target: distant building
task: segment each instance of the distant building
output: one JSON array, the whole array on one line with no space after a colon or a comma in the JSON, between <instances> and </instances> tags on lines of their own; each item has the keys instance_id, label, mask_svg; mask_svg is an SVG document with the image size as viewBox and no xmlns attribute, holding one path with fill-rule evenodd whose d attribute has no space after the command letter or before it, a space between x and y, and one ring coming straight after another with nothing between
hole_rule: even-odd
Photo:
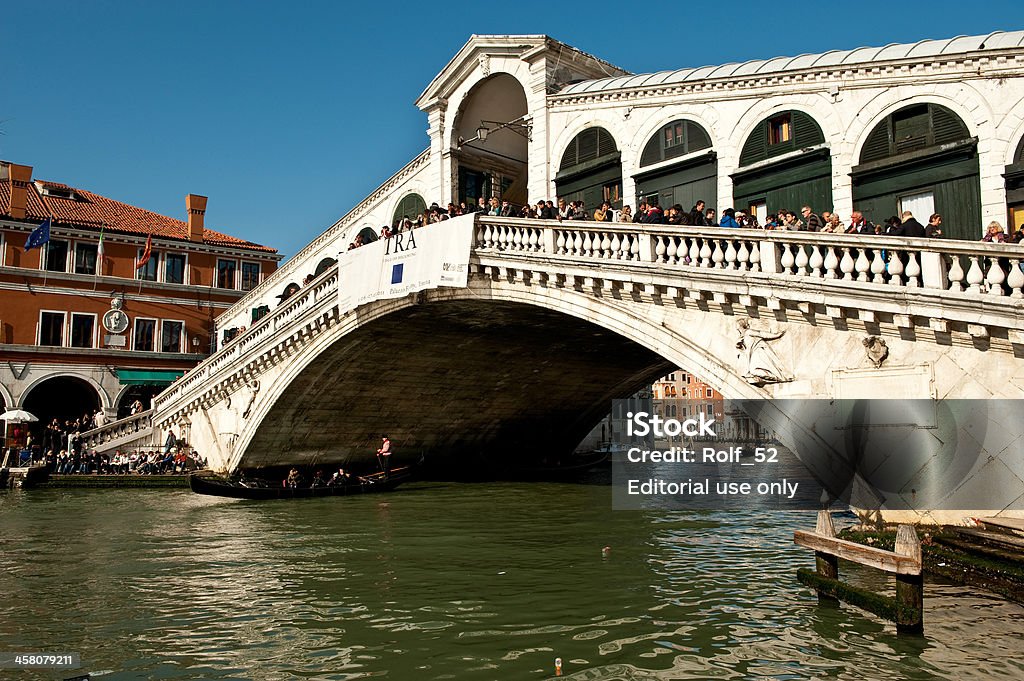
<instances>
[{"instance_id":1,"label":"distant building","mask_svg":"<svg viewBox=\"0 0 1024 681\"><path fill-rule=\"evenodd\" d=\"M187 196L188 221L177 220L63 184L32 179L32 167L0 161L0 408L23 408L43 420L75 418L102 409L108 417L125 414L136 399L148 409L150 397L199 362L216 344L214 319L275 270L280 257L274 249L205 228L206 196ZM48 218L52 221L48 244L26 251L27 237ZM140 267L147 245L151 236L150 258Z\"/></svg>"}]
</instances>

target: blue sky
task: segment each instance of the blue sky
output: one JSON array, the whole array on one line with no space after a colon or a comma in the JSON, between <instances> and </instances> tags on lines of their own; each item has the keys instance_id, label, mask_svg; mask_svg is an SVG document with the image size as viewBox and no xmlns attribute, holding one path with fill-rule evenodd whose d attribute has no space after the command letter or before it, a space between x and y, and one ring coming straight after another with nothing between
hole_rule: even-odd
<instances>
[{"instance_id":1,"label":"blue sky","mask_svg":"<svg viewBox=\"0 0 1024 681\"><path fill-rule=\"evenodd\" d=\"M66 183L184 220L184 195L193 192L210 196L206 225L293 254L427 146L426 117L412 102L472 33L545 33L636 73L786 55L1024 28L1024 3L1018 0L899 2L802 3L726 2L701 5L682 2L511 2L506 4L473 2L191 2L7 2L0 11L3 63L0 93L0 158L34 166L34 177Z\"/></svg>"}]
</instances>

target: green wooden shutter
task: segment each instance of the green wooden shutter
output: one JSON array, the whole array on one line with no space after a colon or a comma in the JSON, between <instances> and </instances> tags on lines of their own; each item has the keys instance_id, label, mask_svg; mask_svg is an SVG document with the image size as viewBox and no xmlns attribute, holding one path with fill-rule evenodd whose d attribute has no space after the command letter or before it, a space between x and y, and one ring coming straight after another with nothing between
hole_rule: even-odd
<instances>
[{"instance_id":1,"label":"green wooden shutter","mask_svg":"<svg viewBox=\"0 0 1024 681\"><path fill-rule=\"evenodd\" d=\"M746 141L740 155L739 166L745 166L767 158L767 147L768 121L762 121L755 128Z\"/></svg>"},{"instance_id":2,"label":"green wooden shutter","mask_svg":"<svg viewBox=\"0 0 1024 681\"><path fill-rule=\"evenodd\" d=\"M663 134L663 128L649 140L644 149L641 156L640 163L641 167L656 163L662 160L661 153L662 155L663 144L661 139Z\"/></svg>"},{"instance_id":3,"label":"green wooden shutter","mask_svg":"<svg viewBox=\"0 0 1024 681\"><path fill-rule=\"evenodd\" d=\"M937 105L929 105L931 111L934 140L933 144L938 145L964 140L970 137L967 127L958 116L947 108Z\"/></svg>"},{"instance_id":4,"label":"green wooden shutter","mask_svg":"<svg viewBox=\"0 0 1024 681\"><path fill-rule=\"evenodd\" d=\"M862 149L859 161L862 164L883 159L890 155L891 142L890 135L890 119L887 117L874 128L869 135Z\"/></svg>"}]
</instances>

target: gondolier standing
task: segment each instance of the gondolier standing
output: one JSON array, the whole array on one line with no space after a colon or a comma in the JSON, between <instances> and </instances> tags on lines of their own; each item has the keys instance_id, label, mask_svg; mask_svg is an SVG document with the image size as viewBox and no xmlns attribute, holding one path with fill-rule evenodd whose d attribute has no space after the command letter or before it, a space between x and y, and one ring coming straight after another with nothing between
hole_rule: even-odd
<instances>
[{"instance_id":1,"label":"gondolier standing","mask_svg":"<svg viewBox=\"0 0 1024 681\"><path fill-rule=\"evenodd\" d=\"M389 438L385 435L382 435L382 447L377 450L377 458L386 479L388 476L390 467L391 445Z\"/></svg>"}]
</instances>

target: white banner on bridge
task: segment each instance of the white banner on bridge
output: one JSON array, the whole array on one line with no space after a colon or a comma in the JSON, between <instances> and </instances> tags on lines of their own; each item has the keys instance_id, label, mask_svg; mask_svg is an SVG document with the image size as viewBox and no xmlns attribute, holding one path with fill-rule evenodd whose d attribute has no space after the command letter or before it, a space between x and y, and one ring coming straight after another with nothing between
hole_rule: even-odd
<instances>
[{"instance_id":1,"label":"white banner on bridge","mask_svg":"<svg viewBox=\"0 0 1024 681\"><path fill-rule=\"evenodd\" d=\"M360 305L377 300L402 297L410 293L441 287L466 287L468 283L469 257L473 233L474 215L466 215L395 235L344 253L339 255L339 307L343 310L350 310Z\"/></svg>"}]
</instances>

